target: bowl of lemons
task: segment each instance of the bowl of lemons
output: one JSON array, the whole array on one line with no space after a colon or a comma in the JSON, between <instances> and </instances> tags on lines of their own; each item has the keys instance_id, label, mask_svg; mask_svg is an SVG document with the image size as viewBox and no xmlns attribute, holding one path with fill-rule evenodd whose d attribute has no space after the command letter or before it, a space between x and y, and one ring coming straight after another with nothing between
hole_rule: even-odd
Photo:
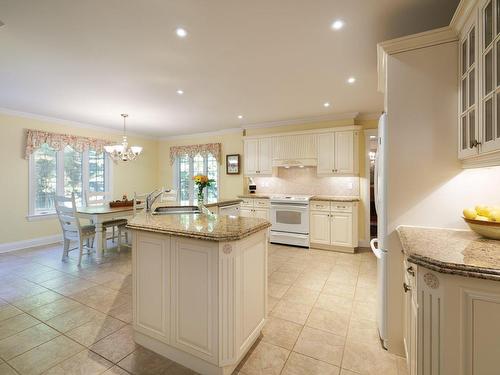
<instances>
[{"instance_id":1,"label":"bowl of lemons","mask_svg":"<svg viewBox=\"0 0 500 375\"><path fill-rule=\"evenodd\" d=\"M471 230L487 238L500 240L500 206L477 205L473 208L467 208L463 210L463 218Z\"/></svg>"}]
</instances>

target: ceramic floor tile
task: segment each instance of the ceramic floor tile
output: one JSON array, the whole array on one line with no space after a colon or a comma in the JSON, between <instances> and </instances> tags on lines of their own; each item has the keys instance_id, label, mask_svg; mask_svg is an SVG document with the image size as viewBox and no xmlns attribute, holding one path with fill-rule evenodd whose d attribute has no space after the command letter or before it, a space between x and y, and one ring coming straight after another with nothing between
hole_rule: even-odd
<instances>
[{"instance_id":1,"label":"ceramic floor tile","mask_svg":"<svg viewBox=\"0 0 500 375\"><path fill-rule=\"evenodd\" d=\"M306 323L306 326L327 331L334 334L345 337L347 334L350 316L346 314L325 310L317 308L313 308L310 314Z\"/></svg>"},{"instance_id":2,"label":"ceramic floor tile","mask_svg":"<svg viewBox=\"0 0 500 375\"><path fill-rule=\"evenodd\" d=\"M355 319L351 318L349 325L347 337L347 341L353 341L363 343L369 343L375 346L380 346L380 340L377 326L375 321L368 320L364 319Z\"/></svg>"},{"instance_id":3,"label":"ceramic floor tile","mask_svg":"<svg viewBox=\"0 0 500 375\"><path fill-rule=\"evenodd\" d=\"M282 347L286 349L291 350L298 338L303 326L299 324L273 317L269 317L269 318L264 327L262 333L262 341L266 342Z\"/></svg>"},{"instance_id":4,"label":"ceramic floor tile","mask_svg":"<svg viewBox=\"0 0 500 375\"><path fill-rule=\"evenodd\" d=\"M2 321L0 323L0 339L4 339L20 332L41 322L29 315L23 313Z\"/></svg>"},{"instance_id":5,"label":"ceramic floor tile","mask_svg":"<svg viewBox=\"0 0 500 375\"><path fill-rule=\"evenodd\" d=\"M130 375L130 373L117 366L114 366L102 373L102 375Z\"/></svg>"},{"instance_id":6,"label":"ceramic floor tile","mask_svg":"<svg viewBox=\"0 0 500 375\"><path fill-rule=\"evenodd\" d=\"M11 367L6 363L2 363L1 365L0 363L0 374L5 375L17 375L17 374L13 368Z\"/></svg>"},{"instance_id":7,"label":"ceramic floor tile","mask_svg":"<svg viewBox=\"0 0 500 375\"><path fill-rule=\"evenodd\" d=\"M23 353L60 335L60 333L46 325L41 323L27 329L0 341L0 357L5 360L9 360Z\"/></svg>"},{"instance_id":8,"label":"ceramic floor tile","mask_svg":"<svg viewBox=\"0 0 500 375\"><path fill-rule=\"evenodd\" d=\"M307 305L281 300L274 308L270 315L279 318L294 322L303 325L306 321L312 308L310 305Z\"/></svg>"},{"instance_id":9,"label":"ceramic floor tile","mask_svg":"<svg viewBox=\"0 0 500 375\"><path fill-rule=\"evenodd\" d=\"M83 306L83 305L77 302L64 297L55 301L29 311L29 314L43 321L46 321L56 316L76 308Z\"/></svg>"},{"instance_id":10,"label":"ceramic floor tile","mask_svg":"<svg viewBox=\"0 0 500 375\"><path fill-rule=\"evenodd\" d=\"M88 350L85 350L65 360L54 367L50 368L48 371L44 372L44 375L96 375L101 374L113 366L113 364L95 353Z\"/></svg>"},{"instance_id":11,"label":"ceramic floor tile","mask_svg":"<svg viewBox=\"0 0 500 375\"><path fill-rule=\"evenodd\" d=\"M312 290L317 292L321 291L326 281L326 277L308 276L302 275L304 276L300 276L294 283L293 286Z\"/></svg>"},{"instance_id":12,"label":"ceramic floor tile","mask_svg":"<svg viewBox=\"0 0 500 375\"><path fill-rule=\"evenodd\" d=\"M291 353L290 357L287 361L282 373L284 375L339 375L340 371L340 368L332 365L309 357L296 353Z\"/></svg>"},{"instance_id":13,"label":"ceramic floor tile","mask_svg":"<svg viewBox=\"0 0 500 375\"><path fill-rule=\"evenodd\" d=\"M293 284L295 282L299 275L295 272L286 272L274 271L276 272L272 273L269 279L270 282L281 283L279 284L289 285Z\"/></svg>"},{"instance_id":14,"label":"ceramic floor tile","mask_svg":"<svg viewBox=\"0 0 500 375\"><path fill-rule=\"evenodd\" d=\"M132 326L128 325L102 339L90 347L91 350L95 352L114 363L117 363L134 351L137 347L133 339L133 331Z\"/></svg>"},{"instance_id":15,"label":"ceramic floor tile","mask_svg":"<svg viewBox=\"0 0 500 375\"><path fill-rule=\"evenodd\" d=\"M108 315L113 317L126 323L132 323L133 317L132 306L132 302L130 301L115 308L108 311Z\"/></svg>"},{"instance_id":16,"label":"ceramic floor tile","mask_svg":"<svg viewBox=\"0 0 500 375\"><path fill-rule=\"evenodd\" d=\"M125 323L109 316L97 318L84 324L65 333L65 335L85 346L90 346L94 343L123 327Z\"/></svg>"},{"instance_id":17,"label":"ceramic floor tile","mask_svg":"<svg viewBox=\"0 0 500 375\"><path fill-rule=\"evenodd\" d=\"M47 304L63 298L63 296L55 292L49 290L40 294L31 297L25 298L18 300L12 302L13 305L24 311L29 311Z\"/></svg>"},{"instance_id":18,"label":"ceramic floor tile","mask_svg":"<svg viewBox=\"0 0 500 375\"><path fill-rule=\"evenodd\" d=\"M345 343L345 337L335 335L325 331L308 327L304 327L293 349L296 352L340 367Z\"/></svg>"},{"instance_id":19,"label":"ceramic floor tile","mask_svg":"<svg viewBox=\"0 0 500 375\"><path fill-rule=\"evenodd\" d=\"M249 354L240 370L247 375L260 375L264 374L269 375L279 375L290 353L288 350L262 341L260 341L253 349L251 353Z\"/></svg>"},{"instance_id":20,"label":"ceramic floor tile","mask_svg":"<svg viewBox=\"0 0 500 375\"><path fill-rule=\"evenodd\" d=\"M297 286L297 284L293 284L287 291L282 298L282 299L287 301L309 305L313 306L316 301L319 294L319 291L314 290L303 287Z\"/></svg>"},{"instance_id":21,"label":"ceramic floor tile","mask_svg":"<svg viewBox=\"0 0 500 375\"><path fill-rule=\"evenodd\" d=\"M342 297L325 293L322 292L319 296L315 304L315 307L335 312L347 314L351 314L352 309L353 305L353 300L349 298Z\"/></svg>"},{"instance_id":22,"label":"ceramic floor tile","mask_svg":"<svg viewBox=\"0 0 500 375\"><path fill-rule=\"evenodd\" d=\"M8 304L5 304L0 307L0 321L7 319L20 314L22 313L22 311L16 307L12 305Z\"/></svg>"},{"instance_id":23,"label":"ceramic floor tile","mask_svg":"<svg viewBox=\"0 0 500 375\"><path fill-rule=\"evenodd\" d=\"M378 375L382 374L387 375L397 375L398 371L397 362L395 357L381 348L369 343L362 343L351 341L346 342L342 364L342 368L354 371L366 375Z\"/></svg>"},{"instance_id":24,"label":"ceramic floor tile","mask_svg":"<svg viewBox=\"0 0 500 375\"><path fill-rule=\"evenodd\" d=\"M50 326L63 333L80 326L92 320L100 318L104 318L105 315L89 307L85 306L81 306L56 316L46 321L45 323Z\"/></svg>"},{"instance_id":25,"label":"ceramic floor tile","mask_svg":"<svg viewBox=\"0 0 500 375\"><path fill-rule=\"evenodd\" d=\"M63 336L59 336L9 361L9 363L17 371L24 375L35 375L40 374L57 364L76 354L84 349L84 347Z\"/></svg>"},{"instance_id":26,"label":"ceramic floor tile","mask_svg":"<svg viewBox=\"0 0 500 375\"><path fill-rule=\"evenodd\" d=\"M369 320L376 321L376 317L377 307L375 303L369 303L362 301L355 300L353 305L352 316L353 319L364 319Z\"/></svg>"},{"instance_id":27,"label":"ceramic floor tile","mask_svg":"<svg viewBox=\"0 0 500 375\"><path fill-rule=\"evenodd\" d=\"M280 297L281 299L290 287L290 285L287 285L271 282L272 281L268 282L268 295L272 297L280 299Z\"/></svg>"},{"instance_id":28,"label":"ceramic floor tile","mask_svg":"<svg viewBox=\"0 0 500 375\"><path fill-rule=\"evenodd\" d=\"M328 294L335 295L349 299L353 299L355 294L356 289L355 284L346 284L335 281L329 279L325 284L322 290L323 293Z\"/></svg>"},{"instance_id":29,"label":"ceramic floor tile","mask_svg":"<svg viewBox=\"0 0 500 375\"><path fill-rule=\"evenodd\" d=\"M118 366L126 370L134 375L157 374L169 374L168 369L174 362L151 351L142 347L138 347L134 352L130 354L118 363Z\"/></svg>"},{"instance_id":30,"label":"ceramic floor tile","mask_svg":"<svg viewBox=\"0 0 500 375\"><path fill-rule=\"evenodd\" d=\"M268 295L267 300L267 310L268 314L272 311L279 301L279 299L277 298L272 297Z\"/></svg>"},{"instance_id":31,"label":"ceramic floor tile","mask_svg":"<svg viewBox=\"0 0 500 375\"><path fill-rule=\"evenodd\" d=\"M343 369L341 369L340 375L362 375L360 374L349 370Z\"/></svg>"}]
</instances>

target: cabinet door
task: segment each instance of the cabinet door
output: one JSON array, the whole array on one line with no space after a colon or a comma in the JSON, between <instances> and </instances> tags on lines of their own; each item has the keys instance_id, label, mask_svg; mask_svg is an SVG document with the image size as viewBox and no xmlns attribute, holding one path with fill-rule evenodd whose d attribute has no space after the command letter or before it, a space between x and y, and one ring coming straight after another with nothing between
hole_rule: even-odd
<instances>
[{"instance_id":1,"label":"cabinet door","mask_svg":"<svg viewBox=\"0 0 500 375\"><path fill-rule=\"evenodd\" d=\"M310 216L310 242L318 244L330 245L330 213L322 211L311 211Z\"/></svg>"},{"instance_id":2,"label":"cabinet door","mask_svg":"<svg viewBox=\"0 0 500 375\"><path fill-rule=\"evenodd\" d=\"M239 216L244 217L254 217L253 213L253 209L252 208L244 207L242 206L240 209Z\"/></svg>"},{"instance_id":3,"label":"cabinet door","mask_svg":"<svg viewBox=\"0 0 500 375\"><path fill-rule=\"evenodd\" d=\"M257 139L244 140L244 171L245 175L255 175L259 167L258 165L259 147L259 140Z\"/></svg>"},{"instance_id":4,"label":"cabinet door","mask_svg":"<svg viewBox=\"0 0 500 375\"><path fill-rule=\"evenodd\" d=\"M317 144L317 173L323 175L330 175L334 173L334 162L333 164L335 150L334 149L335 145L334 138L334 133L324 133L318 135Z\"/></svg>"},{"instance_id":5,"label":"cabinet door","mask_svg":"<svg viewBox=\"0 0 500 375\"><path fill-rule=\"evenodd\" d=\"M414 297L412 299L412 294L416 292L412 290L406 293L410 295L410 326L409 324L410 332L410 340L409 369L409 375L418 375L417 368L417 361L418 333L417 325L418 313L418 307Z\"/></svg>"},{"instance_id":6,"label":"cabinet door","mask_svg":"<svg viewBox=\"0 0 500 375\"><path fill-rule=\"evenodd\" d=\"M412 310L412 290L406 290L404 296L405 300L404 307L404 313L403 320L404 318L403 327L403 339L404 347L406 358L406 364L408 369L410 368L412 349L411 327L412 317L411 318ZM404 279L404 283L409 286L410 283L406 274L406 268L404 263L403 265Z\"/></svg>"},{"instance_id":7,"label":"cabinet door","mask_svg":"<svg viewBox=\"0 0 500 375\"><path fill-rule=\"evenodd\" d=\"M352 214L350 213L332 212L331 217L331 245L342 246L346 246L353 247L352 228Z\"/></svg>"},{"instance_id":8,"label":"cabinet door","mask_svg":"<svg viewBox=\"0 0 500 375\"><path fill-rule=\"evenodd\" d=\"M267 209L254 209L254 217L260 218L264 219L269 220L269 210Z\"/></svg>"},{"instance_id":9,"label":"cabinet door","mask_svg":"<svg viewBox=\"0 0 500 375\"><path fill-rule=\"evenodd\" d=\"M272 175L272 138L266 138L264 139L260 139L259 142L258 164L257 175Z\"/></svg>"},{"instance_id":10,"label":"cabinet door","mask_svg":"<svg viewBox=\"0 0 500 375\"><path fill-rule=\"evenodd\" d=\"M341 132L335 132L335 148L334 167L335 173L344 174L354 174L354 132L352 131L343 131Z\"/></svg>"}]
</instances>

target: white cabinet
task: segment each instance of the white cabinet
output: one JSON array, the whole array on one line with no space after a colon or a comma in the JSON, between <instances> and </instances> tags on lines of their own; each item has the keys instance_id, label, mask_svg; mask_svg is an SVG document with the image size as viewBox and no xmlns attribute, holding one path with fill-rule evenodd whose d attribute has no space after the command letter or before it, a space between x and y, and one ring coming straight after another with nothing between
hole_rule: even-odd
<instances>
[{"instance_id":1,"label":"white cabinet","mask_svg":"<svg viewBox=\"0 0 500 375\"><path fill-rule=\"evenodd\" d=\"M318 175L357 175L359 171L358 141L359 131L349 131L339 131L324 133L318 135L317 164L317 171Z\"/></svg>"},{"instance_id":2,"label":"white cabinet","mask_svg":"<svg viewBox=\"0 0 500 375\"><path fill-rule=\"evenodd\" d=\"M257 138L255 139L244 139L244 173L248 176L268 176L272 175L272 138Z\"/></svg>"},{"instance_id":3,"label":"white cabinet","mask_svg":"<svg viewBox=\"0 0 500 375\"><path fill-rule=\"evenodd\" d=\"M358 245L357 226L357 202L341 202L313 201L310 205L310 247L315 248L353 252Z\"/></svg>"},{"instance_id":4,"label":"white cabinet","mask_svg":"<svg viewBox=\"0 0 500 375\"><path fill-rule=\"evenodd\" d=\"M313 166L317 164L317 134L311 133L313 134L307 134L285 135L273 137L273 166L279 167L280 166L300 166L302 165Z\"/></svg>"},{"instance_id":5,"label":"white cabinet","mask_svg":"<svg viewBox=\"0 0 500 375\"><path fill-rule=\"evenodd\" d=\"M403 264L404 279L403 288L405 292L404 313L404 335L403 339L407 365L409 375L417 375L417 357L418 335L417 328L418 316L417 293L416 277L417 269L416 265L409 263L405 260Z\"/></svg>"},{"instance_id":6,"label":"white cabinet","mask_svg":"<svg viewBox=\"0 0 500 375\"><path fill-rule=\"evenodd\" d=\"M240 216L245 217L253 217L262 218L268 220L270 219L269 208L269 199L255 198L244 198L241 204L240 211Z\"/></svg>"}]
</instances>

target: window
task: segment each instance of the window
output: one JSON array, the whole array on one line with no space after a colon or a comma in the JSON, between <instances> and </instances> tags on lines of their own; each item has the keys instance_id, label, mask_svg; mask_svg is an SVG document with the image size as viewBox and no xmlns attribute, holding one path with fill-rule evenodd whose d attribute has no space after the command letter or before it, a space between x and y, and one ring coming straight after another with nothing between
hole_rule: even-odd
<instances>
[{"instance_id":1,"label":"window","mask_svg":"<svg viewBox=\"0 0 500 375\"><path fill-rule=\"evenodd\" d=\"M57 151L45 144L30 155L30 189L29 216L47 215L55 213L54 206L54 196L59 195L70 196L74 191L77 204L83 205L83 194L84 190L95 191L109 191L110 173L111 164L105 154L92 151L77 152L70 146L66 146L62 151Z\"/></svg>"},{"instance_id":2,"label":"window","mask_svg":"<svg viewBox=\"0 0 500 375\"><path fill-rule=\"evenodd\" d=\"M190 157L186 155L178 157L176 160L176 180L173 184L177 187L178 193L178 199L181 204L193 204L196 202L197 190L196 186L193 181L192 177L198 174L206 175L211 179L215 179L215 184L211 187L205 189L204 193L206 203L216 202L218 198L218 164L216 159L210 154L206 157L204 157L199 154L194 157Z\"/></svg>"}]
</instances>

